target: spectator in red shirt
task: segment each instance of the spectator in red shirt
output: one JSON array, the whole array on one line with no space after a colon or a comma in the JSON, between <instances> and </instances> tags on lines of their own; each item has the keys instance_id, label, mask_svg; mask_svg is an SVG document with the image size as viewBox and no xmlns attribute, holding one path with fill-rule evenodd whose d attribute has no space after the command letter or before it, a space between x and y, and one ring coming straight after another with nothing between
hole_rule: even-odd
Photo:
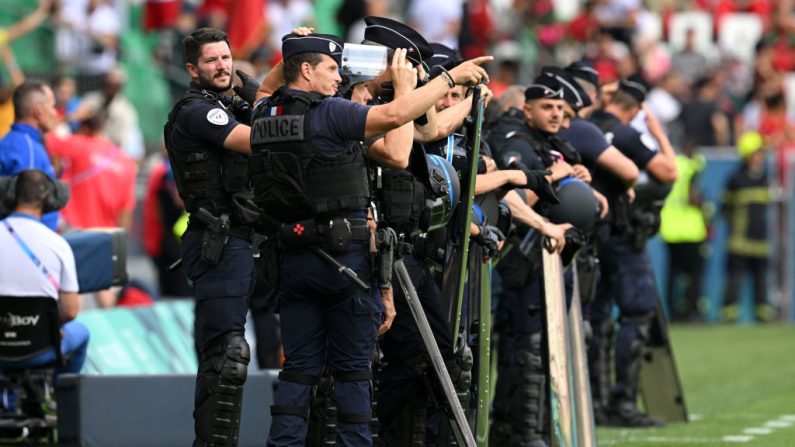
<instances>
[{"instance_id":1,"label":"spectator in red shirt","mask_svg":"<svg viewBox=\"0 0 795 447\"><path fill-rule=\"evenodd\" d=\"M596 39L599 28L599 23L594 14L595 1L586 1L583 6L582 10L578 14L568 25L568 34L575 40L579 42L588 42Z\"/></svg>"},{"instance_id":2,"label":"spectator in red shirt","mask_svg":"<svg viewBox=\"0 0 795 447\"><path fill-rule=\"evenodd\" d=\"M70 185L72 198L61 213L68 225L82 229L97 227L120 227L130 229L135 201L135 182L137 166L134 160L104 136L104 129L106 114L101 111L81 122L77 134L61 139L51 134L47 135L47 147L52 157L60 159L62 168L62 179Z\"/></svg>"}]
</instances>

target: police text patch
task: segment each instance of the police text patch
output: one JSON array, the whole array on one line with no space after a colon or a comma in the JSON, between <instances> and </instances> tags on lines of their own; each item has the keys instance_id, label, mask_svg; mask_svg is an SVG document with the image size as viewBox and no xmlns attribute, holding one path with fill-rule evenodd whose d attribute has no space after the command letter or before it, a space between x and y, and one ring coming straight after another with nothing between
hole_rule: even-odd
<instances>
[{"instance_id":1,"label":"police text patch","mask_svg":"<svg viewBox=\"0 0 795 447\"><path fill-rule=\"evenodd\" d=\"M220 108L214 108L207 113L207 120L211 123L217 125L225 125L229 123L229 118L227 114Z\"/></svg>"},{"instance_id":2,"label":"police text patch","mask_svg":"<svg viewBox=\"0 0 795 447\"><path fill-rule=\"evenodd\" d=\"M286 115L260 118L253 123L252 129L251 140L252 144L262 144L295 141L304 141L304 115Z\"/></svg>"}]
</instances>

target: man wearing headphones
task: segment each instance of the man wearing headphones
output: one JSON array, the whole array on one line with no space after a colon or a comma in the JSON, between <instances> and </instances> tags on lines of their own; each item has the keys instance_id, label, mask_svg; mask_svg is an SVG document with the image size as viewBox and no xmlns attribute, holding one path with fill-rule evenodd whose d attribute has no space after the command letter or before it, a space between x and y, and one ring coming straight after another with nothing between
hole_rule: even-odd
<instances>
[{"instance_id":1,"label":"man wearing headphones","mask_svg":"<svg viewBox=\"0 0 795 447\"><path fill-rule=\"evenodd\" d=\"M8 210L14 210L0 221L0 251L5 254L0 259L0 296L36 297L48 296L59 301L62 338L61 349L66 365L57 367L56 374L64 372L79 373L85 361L89 336L87 328L81 323L74 320L79 310L77 273L74 256L70 247L64 238L51 230L41 222L42 215L62 208L68 199L68 189L63 185L58 186L43 171L31 169L22 171L14 178L2 177L0 183L0 216L5 215ZM0 367L27 367L48 364L56 359L55 350L50 350L24 362L0 363Z\"/></svg>"}]
</instances>

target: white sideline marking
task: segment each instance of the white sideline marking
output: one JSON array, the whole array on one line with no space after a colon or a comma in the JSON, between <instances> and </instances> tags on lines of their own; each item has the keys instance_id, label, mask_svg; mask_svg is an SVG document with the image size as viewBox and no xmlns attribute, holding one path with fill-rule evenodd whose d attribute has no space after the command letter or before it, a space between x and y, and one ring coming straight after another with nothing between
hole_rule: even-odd
<instances>
[{"instance_id":1,"label":"white sideline marking","mask_svg":"<svg viewBox=\"0 0 795 447\"><path fill-rule=\"evenodd\" d=\"M743 433L749 435L765 435L769 434L773 432L773 428L761 427L754 427L750 428L743 429Z\"/></svg>"},{"instance_id":2,"label":"white sideline marking","mask_svg":"<svg viewBox=\"0 0 795 447\"><path fill-rule=\"evenodd\" d=\"M745 443L750 441L755 438L753 437L755 436L747 435L732 435L728 436L723 436L722 440L725 442L732 442Z\"/></svg>"},{"instance_id":3,"label":"white sideline marking","mask_svg":"<svg viewBox=\"0 0 795 447\"><path fill-rule=\"evenodd\" d=\"M690 414L689 417L689 421L693 422L703 420L703 414Z\"/></svg>"},{"instance_id":4,"label":"white sideline marking","mask_svg":"<svg viewBox=\"0 0 795 447\"><path fill-rule=\"evenodd\" d=\"M795 414L790 414L788 415L783 415L778 418L781 420L795 421Z\"/></svg>"},{"instance_id":5,"label":"white sideline marking","mask_svg":"<svg viewBox=\"0 0 795 447\"><path fill-rule=\"evenodd\" d=\"M617 440L598 441L600 446L620 445L628 442L647 443L658 444L662 443L671 444L710 444L714 445L716 439L704 438L682 437L683 438L665 437L628 437Z\"/></svg>"},{"instance_id":6,"label":"white sideline marking","mask_svg":"<svg viewBox=\"0 0 795 447\"><path fill-rule=\"evenodd\" d=\"M792 426L795 421L786 420L782 420L778 419L780 420L774 420L768 421L765 425L765 426L775 428L786 428Z\"/></svg>"}]
</instances>

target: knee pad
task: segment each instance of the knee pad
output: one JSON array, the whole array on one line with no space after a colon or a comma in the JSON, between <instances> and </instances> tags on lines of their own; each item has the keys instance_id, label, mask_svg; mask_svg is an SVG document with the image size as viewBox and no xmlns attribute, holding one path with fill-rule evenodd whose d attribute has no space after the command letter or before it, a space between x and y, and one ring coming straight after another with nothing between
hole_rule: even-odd
<instances>
[{"instance_id":1,"label":"knee pad","mask_svg":"<svg viewBox=\"0 0 795 447\"><path fill-rule=\"evenodd\" d=\"M542 337L540 333L521 337L517 341L517 349L518 369L514 378L515 382L510 397L510 418L516 438L514 444L523 444L539 438L545 430L547 377L542 356Z\"/></svg>"},{"instance_id":2,"label":"knee pad","mask_svg":"<svg viewBox=\"0 0 795 447\"><path fill-rule=\"evenodd\" d=\"M197 384L196 407L194 413L196 437L196 445L237 445L238 435L242 405L243 386L247 376L247 368L250 358L250 349L242 333L232 332L221 337L203 354L203 360L211 363L215 374L198 377Z\"/></svg>"},{"instance_id":3,"label":"knee pad","mask_svg":"<svg viewBox=\"0 0 795 447\"><path fill-rule=\"evenodd\" d=\"M247 367L250 361L251 354L249 346L242 333L236 332L232 332L218 339L205 353L205 358L209 358L213 366L213 368L224 381L234 385L243 385L247 378Z\"/></svg>"},{"instance_id":4,"label":"knee pad","mask_svg":"<svg viewBox=\"0 0 795 447\"><path fill-rule=\"evenodd\" d=\"M474 358L470 347L466 344L462 344L460 348L455 351L453 360L445 362L447 368L455 389L459 393L468 393L472 380L472 370L474 363Z\"/></svg>"},{"instance_id":5,"label":"knee pad","mask_svg":"<svg viewBox=\"0 0 795 447\"><path fill-rule=\"evenodd\" d=\"M645 346L649 339L651 326L653 315L652 311L644 314L638 315L622 316L618 319L622 327L629 327L633 329L633 345L636 340L640 342L641 346Z\"/></svg>"}]
</instances>

